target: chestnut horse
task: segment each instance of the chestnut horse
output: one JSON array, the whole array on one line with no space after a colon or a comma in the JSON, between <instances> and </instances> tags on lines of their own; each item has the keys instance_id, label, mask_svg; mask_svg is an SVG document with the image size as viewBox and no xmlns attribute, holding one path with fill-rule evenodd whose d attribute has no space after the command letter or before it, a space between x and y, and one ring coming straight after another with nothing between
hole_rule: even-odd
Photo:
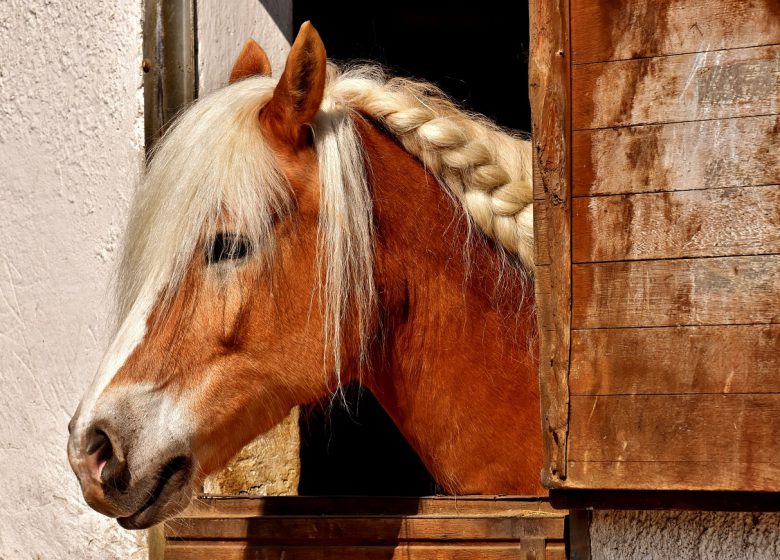
<instances>
[{"instance_id":1,"label":"chestnut horse","mask_svg":"<svg viewBox=\"0 0 780 560\"><path fill-rule=\"evenodd\" d=\"M447 493L540 494L541 445L532 288L532 222L529 143L456 106L430 84L387 78L377 68L340 69L327 62L320 36L308 22L302 26L279 79L271 78L267 56L255 42L248 42L234 66L229 86L200 100L184 112L157 147L131 209L118 286L119 327L94 380L69 425L68 456L88 504L128 528L145 528L183 510L208 474L224 466L241 447L282 420L293 407L339 393L341 386L355 379L370 389Z\"/></svg>"}]
</instances>

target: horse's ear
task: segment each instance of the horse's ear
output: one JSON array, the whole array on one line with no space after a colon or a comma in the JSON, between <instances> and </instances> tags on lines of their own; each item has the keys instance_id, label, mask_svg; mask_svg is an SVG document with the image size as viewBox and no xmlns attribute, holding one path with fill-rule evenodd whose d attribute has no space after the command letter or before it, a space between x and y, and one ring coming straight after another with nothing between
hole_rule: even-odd
<instances>
[{"instance_id":1,"label":"horse's ear","mask_svg":"<svg viewBox=\"0 0 780 560\"><path fill-rule=\"evenodd\" d=\"M229 80L230 84L245 78L258 75L271 76L271 64L265 52L259 44L250 38L244 45L233 66Z\"/></svg>"},{"instance_id":2,"label":"horse's ear","mask_svg":"<svg viewBox=\"0 0 780 560\"><path fill-rule=\"evenodd\" d=\"M281 127L295 140L299 139L301 129L312 122L320 107L324 94L327 68L325 48L320 36L309 21L303 23L286 61L286 65L271 99L266 106L262 113L274 127Z\"/></svg>"}]
</instances>

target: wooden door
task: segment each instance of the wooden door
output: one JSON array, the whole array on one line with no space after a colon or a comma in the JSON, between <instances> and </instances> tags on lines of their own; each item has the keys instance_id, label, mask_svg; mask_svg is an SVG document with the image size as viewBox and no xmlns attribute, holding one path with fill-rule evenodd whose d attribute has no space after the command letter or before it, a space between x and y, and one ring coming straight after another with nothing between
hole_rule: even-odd
<instances>
[{"instance_id":1,"label":"wooden door","mask_svg":"<svg viewBox=\"0 0 780 560\"><path fill-rule=\"evenodd\" d=\"M534 122L537 289L542 349L541 372L546 454L545 482L550 488L780 491L780 148L780 2L772 0L532 0L531 93Z\"/></svg>"}]
</instances>

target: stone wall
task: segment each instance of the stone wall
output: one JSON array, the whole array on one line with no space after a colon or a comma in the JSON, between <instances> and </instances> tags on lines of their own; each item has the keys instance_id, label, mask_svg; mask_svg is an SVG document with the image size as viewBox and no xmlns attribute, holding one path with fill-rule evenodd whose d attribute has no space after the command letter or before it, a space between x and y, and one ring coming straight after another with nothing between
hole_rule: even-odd
<instances>
[{"instance_id":1,"label":"stone wall","mask_svg":"<svg viewBox=\"0 0 780 560\"><path fill-rule=\"evenodd\" d=\"M775 560L780 558L780 513L687 512L679 511L596 511L593 516L591 528L592 560Z\"/></svg>"}]
</instances>

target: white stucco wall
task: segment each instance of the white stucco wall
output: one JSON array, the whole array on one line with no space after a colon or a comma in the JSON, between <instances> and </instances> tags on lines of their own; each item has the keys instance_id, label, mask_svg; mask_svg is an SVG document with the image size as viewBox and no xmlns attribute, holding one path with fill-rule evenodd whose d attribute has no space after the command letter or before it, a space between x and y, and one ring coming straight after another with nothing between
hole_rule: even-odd
<instances>
[{"instance_id":1,"label":"white stucco wall","mask_svg":"<svg viewBox=\"0 0 780 560\"><path fill-rule=\"evenodd\" d=\"M200 95L225 86L233 63L247 39L254 38L263 48L269 57L275 75L279 74L283 69L293 33L292 0L232 0L228 3L221 0L197 0L198 20L198 49L199 85Z\"/></svg>"},{"instance_id":2,"label":"white stucco wall","mask_svg":"<svg viewBox=\"0 0 780 560\"><path fill-rule=\"evenodd\" d=\"M0 5L0 288L0 543L0 558L5 560L146 558L141 546L144 534L127 532L86 506L66 460L67 422L95 372L110 333L108 283L112 273L125 212L143 159L143 105L140 73L142 0L1 0Z\"/></svg>"}]
</instances>

